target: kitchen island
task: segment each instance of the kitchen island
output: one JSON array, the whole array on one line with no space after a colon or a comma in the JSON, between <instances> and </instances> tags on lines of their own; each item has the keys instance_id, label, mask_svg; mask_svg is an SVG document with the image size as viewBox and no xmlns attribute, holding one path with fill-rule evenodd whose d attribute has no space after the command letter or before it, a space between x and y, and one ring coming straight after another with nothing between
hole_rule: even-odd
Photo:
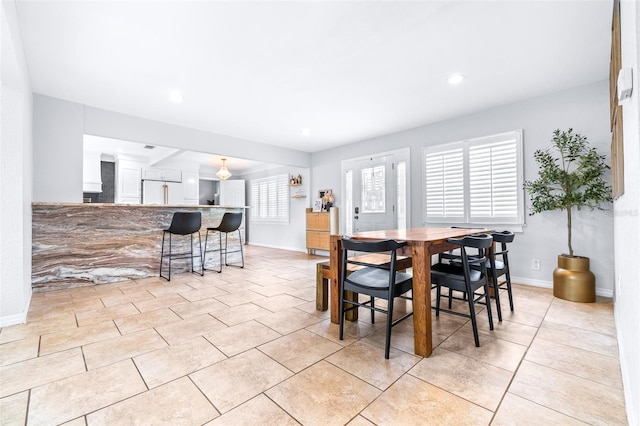
<instances>
[{"instance_id":1,"label":"kitchen island","mask_svg":"<svg viewBox=\"0 0 640 426\"><path fill-rule=\"evenodd\" d=\"M225 212L244 212L247 207L203 206L81 203L49 203L37 202L32 204L32 286L34 292L69 288L158 276L163 229L169 228L174 212L200 211L202 215L202 245L204 250L206 228L218 225ZM172 273L190 270L189 259L172 261ZM188 249L188 237L181 238L173 236L174 251ZM229 246L238 246L237 233L229 234ZM207 268L220 257L210 254L207 263ZM229 262L236 262L230 253ZM217 234L213 241L217 249ZM194 236L196 245L198 236Z\"/></svg>"}]
</instances>

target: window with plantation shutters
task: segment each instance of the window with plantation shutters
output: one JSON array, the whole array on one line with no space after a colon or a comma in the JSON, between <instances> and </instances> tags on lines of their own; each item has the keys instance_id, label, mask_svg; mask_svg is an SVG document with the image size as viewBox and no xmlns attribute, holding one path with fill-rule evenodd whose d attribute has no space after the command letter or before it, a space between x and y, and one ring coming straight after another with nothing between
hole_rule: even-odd
<instances>
[{"instance_id":1,"label":"window with plantation shutters","mask_svg":"<svg viewBox=\"0 0 640 426\"><path fill-rule=\"evenodd\" d=\"M289 176L287 174L268 177L251 180L250 186L251 190L251 221L274 222L280 222L289 223Z\"/></svg>"},{"instance_id":2,"label":"window with plantation shutters","mask_svg":"<svg viewBox=\"0 0 640 426\"><path fill-rule=\"evenodd\" d=\"M425 148L425 222L478 225L501 224L524 224L524 216L522 150L522 130Z\"/></svg>"}]
</instances>

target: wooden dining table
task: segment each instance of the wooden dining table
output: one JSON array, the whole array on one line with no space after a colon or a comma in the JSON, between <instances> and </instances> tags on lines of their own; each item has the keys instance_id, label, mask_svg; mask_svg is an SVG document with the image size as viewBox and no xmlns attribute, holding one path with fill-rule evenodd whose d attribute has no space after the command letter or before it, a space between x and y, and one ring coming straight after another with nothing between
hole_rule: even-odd
<instances>
[{"instance_id":1,"label":"wooden dining table","mask_svg":"<svg viewBox=\"0 0 640 426\"><path fill-rule=\"evenodd\" d=\"M403 255L412 256L413 291L414 351L416 355L427 357L432 353L431 281L430 276L432 260L432 255L456 248L453 244L446 242L450 238L454 238L476 233L491 233L490 229L454 228L417 228L371 231L348 234L350 238L358 240L383 240L390 239L407 242ZM332 235L330 244L331 318L331 323L339 323L339 299L340 267L342 260L342 235ZM357 310L353 310L354 314L348 319L357 320Z\"/></svg>"}]
</instances>

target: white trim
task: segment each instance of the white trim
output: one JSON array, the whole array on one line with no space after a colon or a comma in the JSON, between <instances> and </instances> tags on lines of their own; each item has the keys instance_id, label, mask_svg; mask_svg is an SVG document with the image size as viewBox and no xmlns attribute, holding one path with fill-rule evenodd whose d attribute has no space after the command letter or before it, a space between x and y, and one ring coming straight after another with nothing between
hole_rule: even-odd
<instances>
[{"instance_id":1,"label":"white trim","mask_svg":"<svg viewBox=\"0 0 640 426\"><path fill-rule=\"evenodd\" d=\"M553 287L553 282L551 281L512 276L510 281L514 284L520 284L552 289ZM604 289L596 287L596 295L604 297L613 298L613 289Z\"/></svg>"},{"instance_id":2,"label":"white trim","mask_svg":"<svg viewBox=\"0 0 640 426\"><path fill-rule=\"evenodd\" d=\"M33 292L31 288L29 291L29 295L24 308L22 312L17 314L9 315L0 317L0 327L6 327L14 325L23 324L27 323L27 317Z\"/></svg>"},{"instance_id":3,"label":"white trim","mask_svg":"<svg viewBox=\"0 0 640 426\"><path fill-rule=\"evenodd\" d=\"M307 253L307 249L302 249L298 247L281 246L268 244L256 243L250 243L247 245L269 248L286 250L296 252Z\"/></svg>"}]
</instances>

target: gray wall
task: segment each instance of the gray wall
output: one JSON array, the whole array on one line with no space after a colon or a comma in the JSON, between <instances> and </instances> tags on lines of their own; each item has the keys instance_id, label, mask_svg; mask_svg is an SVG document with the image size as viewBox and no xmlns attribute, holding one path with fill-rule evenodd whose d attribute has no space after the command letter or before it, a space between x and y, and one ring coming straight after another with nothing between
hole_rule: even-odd
<instances>
[{"instance_id":1,"label":"gray wall","mask_svg":"<svg viewBox=\"0 0 640 426\"><path fill-rule=\"evenodd\" d=\"M31 90L14 3L2 1L0 29L1 50L0 99L1 104L0 125L1 131L0 158L0 327L25 322L31 296L31 211L32 189L32 101Z\"/></svg>"},{"instance_id":2,"label":"gray wall","mask_svg":"<svg viewBox=\"0 0 640 426\"><path fill-rule=\"evenodd\" d=\"M251 221L251 209L247 210L247 239L250 244L299 251L306 251L306 208L311 206L310 202L316 197L309 195L309 169L294 167L279 167L255 173L247 174L242 176L246 183L246 192L247 202L250 203L251 197L251 180L259 178L284 174L297 176L299 173L302 177L303 187L306 192L307 198L290 198L289 224L256 222Z\"/></svg>"},{"instance_id":3,"label":"gray wall","mask_svg":"<svg viewBox=\"0 0 640 426\"><path fill-rule=\"evenodd\" d=\"M423 207L422 162L423 148L428 145L457 141L468 138L488 135L521 128L524 132L524 163L526 181L537 177L537 168L533 160L533 151L549 146L553 130L557 128L566 129L571 127L589 138L591 142L600 152L609 156L610 149L608 81L598 83L493 109L470 115L313 154L312 159L312 179L314 192L323 187L335 188L339 207L343 190L340 185L340 161L346 159L407 147L411 149L411 194L412 202L409 223L414 227L423 226ZM549 287L557 255L566 252L566 229L564 215L560 212L549 212L526 218L527 225L523 233L519 233L510 253L514 275L518 282ZM598 295L613 296L613 276L611 266L613 262L613 222L611 213L583 211L578 213L574 223L574 233L573 244L577 254L590 257L592 270L596 276ZM541 259L541 268L538 272L530 269L532 259Z\"/></svg>"},{"instance_id":4,"label":"gray wall","mask_svg":"<svg viewBox=\"0 0 640 426\"><path fill-rule=\"evenodd\" d=\"M82 202L82 150L84 133L118 139L180 148L202 152L223 152L227 155L258 161L305 167L310 166L310 154L302 152L215 134L103 110L34 93L33 97L34 167L34 187L33 200L39 202Z\"/></svg>"}]
</instances>

